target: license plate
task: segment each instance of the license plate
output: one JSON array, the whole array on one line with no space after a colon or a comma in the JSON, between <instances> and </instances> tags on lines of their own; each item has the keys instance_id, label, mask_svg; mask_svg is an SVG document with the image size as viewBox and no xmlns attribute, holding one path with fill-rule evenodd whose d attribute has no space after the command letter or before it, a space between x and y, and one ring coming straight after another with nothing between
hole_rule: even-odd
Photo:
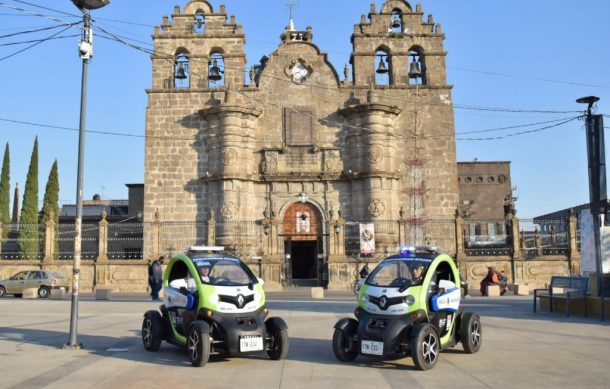
<instances>
[{"instance_id":1,"label":"license plate","mask_svg":"<svg viewBox=\"0 0 610 389\"><path fill-rule=\"evenodd\" d=\"M245 336L240 338L240 352L261 351L263 350L263 340L262 336Z\"/></svg>"},{"instance_id":2,"label":"license plate","mask_svg":"<svg viewBox=\"0 0 610 389\"><path fill-rule=\"evenodd\" d=\"M383 355L383 342L369 341L365 340L361 341L361 353L365 354L376 355Z\"/></svg>"}]
</instances>

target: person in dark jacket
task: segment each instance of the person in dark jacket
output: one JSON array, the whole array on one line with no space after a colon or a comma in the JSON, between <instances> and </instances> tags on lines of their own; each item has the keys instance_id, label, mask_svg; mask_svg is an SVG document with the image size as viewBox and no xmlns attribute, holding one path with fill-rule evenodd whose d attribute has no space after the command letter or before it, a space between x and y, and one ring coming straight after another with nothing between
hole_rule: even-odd
<instances>
[{"instance_id":1,"label":"person in dark jacket","mask_svg":"<svg viewBox=\"0 0 610 389\"><path fill-rule=\"evenodd\" d=\"M162 266L165 259L162 255L158 260L153 261L149 268L149 274L151 286L151 297L153 301L160 301L159 296L159 291L161 290L163 278L163 270Z\"/></svg>"},{"instance_id":2,"label":"person in dark jacket","mask_svg":"<svg viewBox=\"0 0 610 389\"><path fill-rule=\"evenodd\" d=\"M367 277L369 273L369 267L367 262L362 268L359 273L360 277L361 278L363 279Z\"/></svg>"}]
</instances>

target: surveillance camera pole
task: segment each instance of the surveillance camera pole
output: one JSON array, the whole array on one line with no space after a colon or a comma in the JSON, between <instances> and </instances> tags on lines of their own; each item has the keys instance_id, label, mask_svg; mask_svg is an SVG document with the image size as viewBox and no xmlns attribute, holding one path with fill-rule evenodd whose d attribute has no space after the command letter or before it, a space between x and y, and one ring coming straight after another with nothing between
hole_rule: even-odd
<instances>
[{"instance_id":1,"label":"surveillance camera pole","mask_svg":"<svg viewBox=\"0 0 610 389\"><path fill-rule=\"evenodd\" d=\"M83 188L84 153L86 122L86 118L87 76L88 64L93 55L92 36L91 20L89 10L102 7L109 2L102 0L97 2L86 0L72 0L75 4L83 13L83 37L79 44L79 53L82 63L81 97L80 110L79 137L78 162L77 173L75 235L74 242L74 259L72 275L72 293L71 306L70 333L69 342L63 346L67 349L79 349L83 346L77 341L78 317L78 305L80 282L81 252L82 222Z\"/></svg>"}]
</instances>

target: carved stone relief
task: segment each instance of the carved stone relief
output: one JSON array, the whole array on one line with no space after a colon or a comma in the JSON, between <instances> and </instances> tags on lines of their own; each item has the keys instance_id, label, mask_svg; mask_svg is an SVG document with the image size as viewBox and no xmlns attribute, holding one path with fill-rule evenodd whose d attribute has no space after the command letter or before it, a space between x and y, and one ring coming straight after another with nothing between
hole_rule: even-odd
<instances>
[{"instance_id":1,"label":"carved stone relief","mask_svg":"<svg viewBox=\"0 0 610 389\"><path fill-rule=\"evenodd\" d=\"M385 206L384 203L380 200L376 199L371 202L369 206L369 211L371 215L371 216L376 217L382 216L385 210Z\"/></svg>"},{"instance_id":2,"label":"carved stone relief","mask_svg":"<svg viewBox=\"0 0 610 389\"><path fill-rule=\"evenodd\" d=\"M222 214L225 219L230 220L234 218L237 214L238 212L238 208L233 202L229 201L228 201L224 203L224 204L221 211Z\"/></svg>"}]
</instances>

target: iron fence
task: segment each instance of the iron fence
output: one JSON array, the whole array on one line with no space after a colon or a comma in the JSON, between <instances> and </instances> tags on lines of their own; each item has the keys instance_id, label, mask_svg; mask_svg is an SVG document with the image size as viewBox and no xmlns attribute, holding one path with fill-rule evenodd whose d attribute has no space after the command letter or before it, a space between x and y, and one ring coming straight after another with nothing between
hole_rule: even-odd
<instances>
[{"instance_id":1,"label":"iron fence","mask_svg":"<svg viewBox=\"0 0 610 389\"><path fill-rule=\"evenodd\" d=\"M456 235L456 221L439 219L347 221L343 226L345 255L355 258L361 257L361 223L374 224L375 254L388 254L396 252L401 245L436 245L440 251L452 255L456 253L456 238L461 238L466 255L511 255L515 238L525 258L532 258L542 255L568 255L570 243L567 221L557 220L542 221L522 218L519 222L519 237L511 236L512 225L503 219L491 220L468 220L464 222L462 231ZM99 222L82 225L81 259L97 259L100 254L100 247L106 247L107 259L143 259L144 244L156 244L161 252L170 254L183 251L187 246L207 244L212 239L216 245L225 246L226 250L244 256L262 253L269 242L269 230L259 221L225 221L212 224L206 222L108 223L106 236L101 237ZM42 259L45 254L45 225L27 226L38 233L27 239L35 241L38 249L35 254L24 254L19 246L19 230L13 225L5 225L6 237L1 243L0 259ZM61 223L56 227L54 259L63 260L73 259L74 254L74 223ZM318 254L324 253L325 248L322 243L330 233L337 237L339 232L331 226L329 231L320 223L310 236L306 234L300 238L319 241ZM274 237L280 250L285 240L292 239L285 234L283 223L277 223ZM580 232L577 228L576 240L580 243Z\"/></svg>"}]
</instances>

